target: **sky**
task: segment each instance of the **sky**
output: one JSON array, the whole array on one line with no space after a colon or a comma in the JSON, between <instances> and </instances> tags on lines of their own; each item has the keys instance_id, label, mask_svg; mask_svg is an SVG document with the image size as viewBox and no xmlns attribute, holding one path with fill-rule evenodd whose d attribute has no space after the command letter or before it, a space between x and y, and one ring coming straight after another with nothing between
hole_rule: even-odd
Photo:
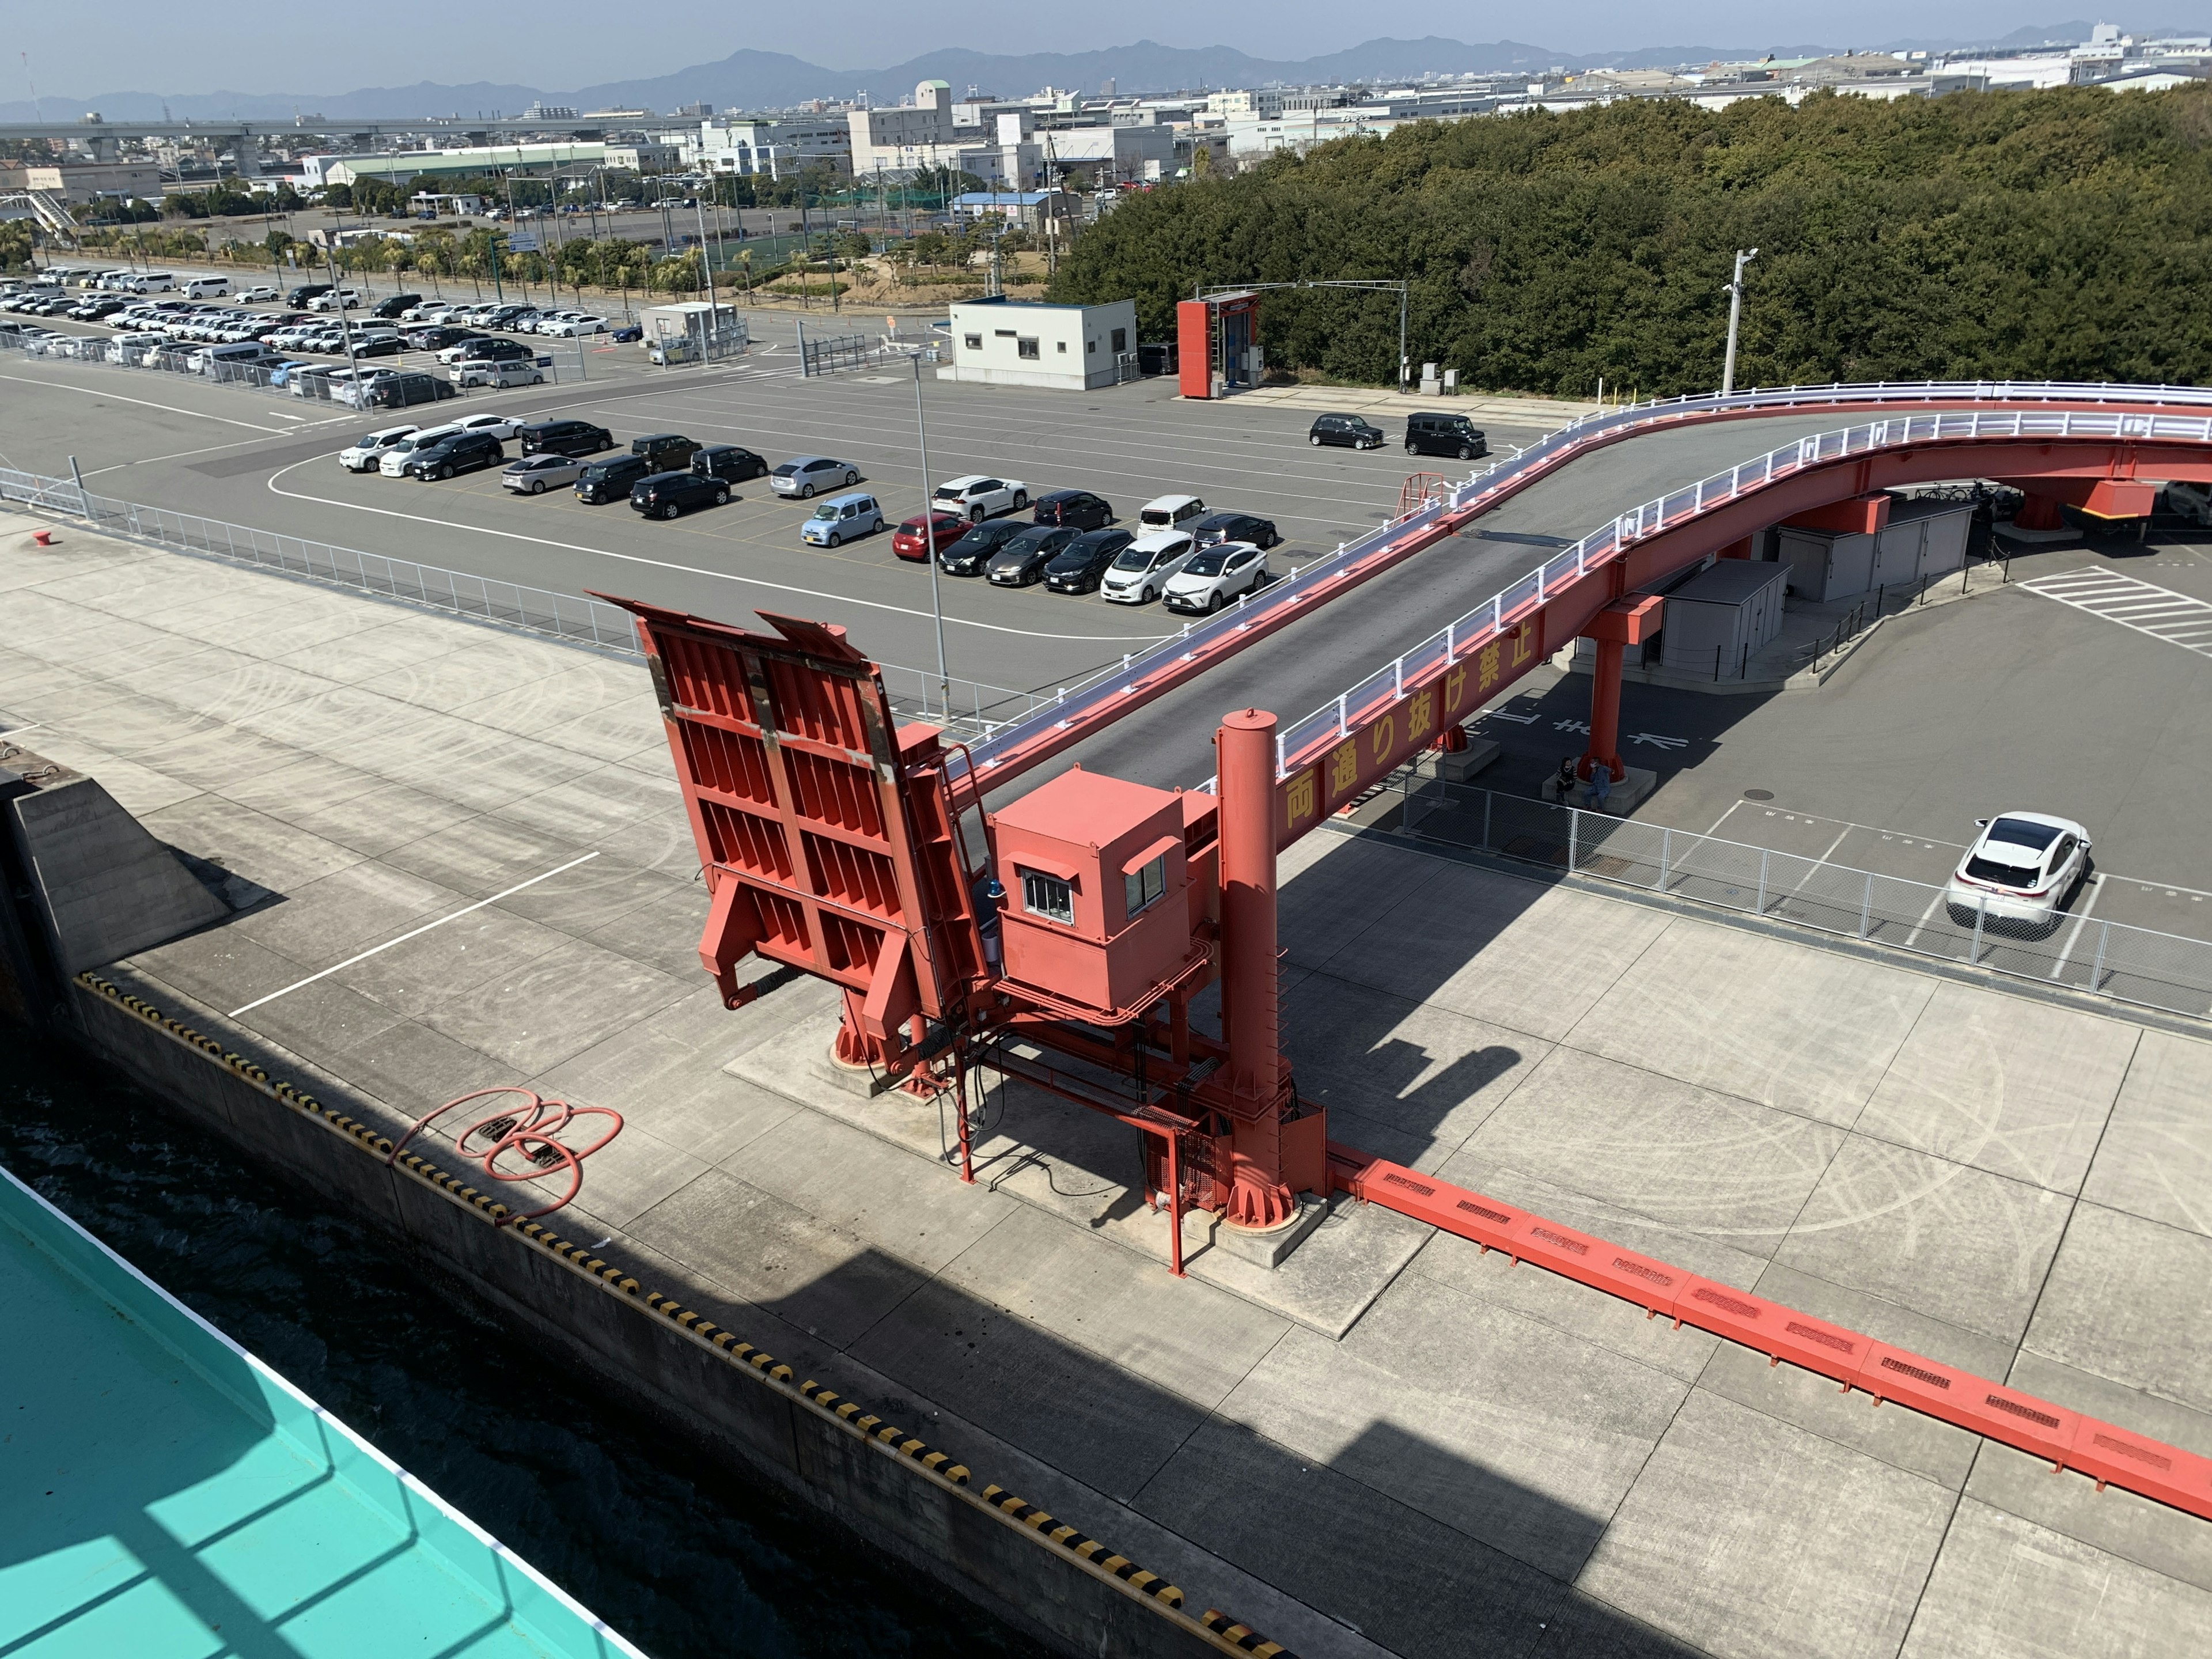
<instances>
[{"instance_id":1,"label":"sky","mask_svg":"<svg viewBox=\"0 0 2212 1659\"><path fill-rule=\"evenodd\" d=\"M829 68L882 68L938 47L961 46L996 52L1076 52L1125 45L1146 37L1175 46L1233 46L1258 57L1291 60L1341 49L1374 37L1440 35L1475 43L1507 37L1576 54L1659 44L1750 47L1808 41L1857 46L1905 39L1986 39L2093 13L2062 0L2028 8L1984 0L1796 0L1789 5L1709 0L1657 5L1626 0L1557 0L1540 9L1444 8L1387 0L1347 8L1334 0L1221 0L1201 9L1170 0L1125 0L1112 8L1042 7L1033 0L976 0L942 9L903 0L846 0L821 14L789 4L720 9L685 27L681 10L650 23L595 0L536 0L523 9L471 5L431 15L350 6L185 7L172 0L98 0L98 3L10 5L0 100L103 91L313 93L428 82L503 82L560 91L716 60L743 46L787 53ZM829 26L797 30L793 21L818 16ZM2172 24L2164 14L2123 24ZM2173 12L2212 9L2202 0Z\"/></svg>"}]
</instances>

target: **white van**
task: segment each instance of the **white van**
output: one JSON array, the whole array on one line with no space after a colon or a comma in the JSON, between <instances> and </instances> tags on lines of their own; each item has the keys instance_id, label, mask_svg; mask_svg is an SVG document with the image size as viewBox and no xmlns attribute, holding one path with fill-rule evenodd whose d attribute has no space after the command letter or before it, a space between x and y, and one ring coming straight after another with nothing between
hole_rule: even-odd
<instances>
[{"instance_id":1,"label":"white van","mask_svg":"<svg viewBox=\"0 0 2212 1659\"><path fill-rule=\"evenodd\" d=\"M147 272L136 275L127 280L127 291L138 294L171 291L177 286L173 274L161 272Z\"/></svg>"},{"instance_id":2,"label":"white van","mask_svg":"<svg viewBox=\"0 0 2212 1659\"><path fill-rule=\"evenodd\" d=\"M186 359L187 371L219 379L247 378L246 371L264 368L276 361L276 355L258 342L206 345L190 353Z\"/></svg>"},{"instance_id":3,"label":"white van","mask_svg":"<svg viewBox=\"0 0 2212 1659\"><path fill-rule=\"evenodd\" d=\"M450 372L450 378L457 386L492 386L502 389L544 383L546 375L531 359L504 359L489 362L478 360L458 366Z\"/></svg>"},{"instance_id":4,"label":"white van","mask_svg":"<svg viewBox=\"0 0 2212 1659\"><path fill-rule=\"evenodd\" d=\"M196 299L226 297L231 293L228 276L219 275L189 278L182 284L181 292L185 298Z\"/></svg>"}]
</instances>

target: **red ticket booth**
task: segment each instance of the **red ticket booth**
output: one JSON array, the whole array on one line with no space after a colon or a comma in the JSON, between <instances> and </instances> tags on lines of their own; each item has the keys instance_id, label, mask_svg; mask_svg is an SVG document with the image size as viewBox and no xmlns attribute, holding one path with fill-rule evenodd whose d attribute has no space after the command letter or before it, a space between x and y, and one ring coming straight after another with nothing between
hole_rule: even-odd
<instances>
[{"instance_id":1,"label":"red ticket booth","mask_svg":"<svg viewBox=\"0 0 2212 1659\"><path fill-rule=\"evenodd\" d=\"M1249 289L1213 295L1178 303L1179 379L1181 395L1193 398L1213 398L1259 384L1263 366L1258 336L1259 293Z\"/></svg>"}]
</instances>

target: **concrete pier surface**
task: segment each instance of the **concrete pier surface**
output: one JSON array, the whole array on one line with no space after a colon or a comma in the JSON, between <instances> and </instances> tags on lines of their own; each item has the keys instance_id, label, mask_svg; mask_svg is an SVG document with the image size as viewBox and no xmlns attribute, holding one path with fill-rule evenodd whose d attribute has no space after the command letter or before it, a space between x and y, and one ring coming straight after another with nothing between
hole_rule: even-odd
<instances>
[{"instance_id":1,"label":"concrete pier surface","mask_svg":"<svg viewBox=\"0 0 2212 1659\"><path fill-rule=\"evenodd\" d=\"M946 1167L935 1109L842 1091L820 1063L835 1010L822 986L779 976L745 1009L725 1012L692 951L706 904L649 683L634 662L62 528L51 549L0 519L0 738L93 775L157 836L273 896L221 923L100 972L389 1134L453 1095L514 1083L622 1113L559 1231L945 1451L1291 1650L1307 1655L2178 1655L2212 1649L2212 1528L1833 1385L1349 1200L1274 1273L1196 1240L1189 1280L1165 1272L1164 1224L1137 1201L1131 1132L1012 1090L999 1094L973 1188ZM1829 949L1321 832L1285 858L1285 1036L1304 1092L1328 1103L1333 1137L2099 1417L2212 1455L2212 1043Z\"/></svg>"}]
</instances>

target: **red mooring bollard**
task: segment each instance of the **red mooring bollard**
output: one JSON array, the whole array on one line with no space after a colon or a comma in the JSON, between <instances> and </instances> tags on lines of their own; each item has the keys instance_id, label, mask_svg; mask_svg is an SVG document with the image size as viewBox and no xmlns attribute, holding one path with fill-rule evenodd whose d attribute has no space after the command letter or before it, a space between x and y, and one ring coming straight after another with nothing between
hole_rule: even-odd
<instances>
[{"instance_id":1,"label":"red mooring bollard","mask_svg":"<svg viewBox=\"0 0 2212 1659\"><path fill-rule=\"evenodd\" d=\"M52 531L41 529L33 532L33 538L36 545L43 548L53 545L53 536Z\"/></svg>"}]
</instances>

